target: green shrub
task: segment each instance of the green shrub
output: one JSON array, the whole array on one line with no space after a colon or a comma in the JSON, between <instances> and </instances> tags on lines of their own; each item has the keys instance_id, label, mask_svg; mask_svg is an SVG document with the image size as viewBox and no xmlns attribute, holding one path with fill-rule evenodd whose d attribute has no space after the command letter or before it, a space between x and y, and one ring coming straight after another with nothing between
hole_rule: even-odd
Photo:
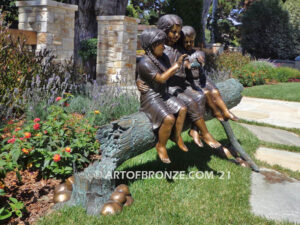
<instances>
[{"instance_id":1,"label":"green shrub","mask_svg":"<svg viewBox=\"0 0 300 225\"><path fill-rule=\"evenodd\" d=\"M299 70L287 67L279 67L275 69L274 79L277 81L282 82L286 82L291 78L295 78L299 77L300 79L300 72Z\"/></svg>"},{"instance_id":2,"label":"green shrub","mask_svg":"<svg viewBox=\"0 0 300 225\"><path fill-rule=\"evenodd\" d=\"M97 53L97 45L98 39L96 38L92 38L90 39L84 40L80 42L79 55L86 61L90 59L95 59L96 61Z\"/></svg>"},{"instance_id":3,"label":"green shrub","mask_svg":"<svg viewBox=\"0 0 300 225\"><path fill-rule=\"evenodd\" d=\"M239 69L235 70L233 74L233 76L239 80L243 86L248 87L252 87L250 86L265 84L268 78L268 74L274 69L271 67L258 67L255 65L248 64Z\"/></svg>"},{"instance_id":4,"label":"green shrub","mask_svg":"<svg viewBox=\"0 0 300 225\"><path fill-rule=\"evenodd\" d=\"M257 58L287 59L294 59L295 55L292 32L292 28L289 22L289 15L287 11L283 10L281 4L279 0L263 0L261 1L255 1L247 10L242 20L242 37L241 44L244 50L252 55Z\"/></svg>"},{"instance_id":5,"label":"green shrub","mask_svg":"<svg viewBox=\"0 0 300 225\"><path fill-rule=\"evenodd\" d=\"M100 126L108 123L121 117L138 111L139 107L139 101L137 97L131 93L125 93L118 95L113 95L110 91L102 94L100 98L96 98L80 95L76 96L71 100L67 109L69 113L80 113L85 114L87 119L89 120L92 125ZM93 113L96 111L100 111L99 115L94 119Z\"/></svg>"},{"instance_id":6,"label":"green shrub","mask_svg":"<svg viewBox=\"0 0 300 225\"><path fill-rule=\"evenodd\" d=\"M64 178L73 173L73 164L79 171L89 164L91 155L98 154L99 144L95 139L96 128L90 125L90 123L79 115L67 114L65 107L65 99L58 97L55 104L50 107L48 117L44 122L38 118L28 121L22 126L16 127L13 123L9 133L7 130L3 139L0 154L1 179L8 172L12 170L23 170L27 168L40 171L42 177L55 177ZM98 115L94 114L94 120Z\"/></svg>"},{"instance_id":7,"label":"green shrub","mask_svg":"<svg viewBox=\"0 0 300 225\"><path fill-rule=\"evenodd\" d=\"M289 15L289 21L292 26L292 29L293 41L295 48L295 53L297 56L300 55L300 20L299 22L300 14L300 1L298 0L288 0L284 3L283 8L288 11Z\"/></svg>"},{"instance_id":8,"label":"green shrub","mask_svg":"<svg viewBox=\"0 0 300 225\"><path fill-rule=\"evenodd\" d=\"M28 103L37 104L41 101L43 96L50 100L50 95L61 93L70 89L79 78L79 74L75 74L75 69L72 60L67 61L62 65L54 61L55 58L50 51L42 51L37 54L27 48L23 39L14 40L9 33L7 26L0 26L0 92L0 119L10 117L17 117L22 115L26 110ZM0 25L3 20L3 16L0 16ZM33 99L33 95L35 95L36 99ZM54 100L52 96L52 98L52 103Z\"/></svg>"},{"instance_id":9,"label":"green shrub","mask_svg":"<svg viewBox=\"0 0 300 225\"><path fill-rule=\"evenodd\" d=\"M216 60L216 64L219 70L224 70L233 72L240 69L251 61L250 56L246 55L241 54L243 53L237 52L231 52L227 51L220 55L218 57Z\"/></svg>"}]
</instances>

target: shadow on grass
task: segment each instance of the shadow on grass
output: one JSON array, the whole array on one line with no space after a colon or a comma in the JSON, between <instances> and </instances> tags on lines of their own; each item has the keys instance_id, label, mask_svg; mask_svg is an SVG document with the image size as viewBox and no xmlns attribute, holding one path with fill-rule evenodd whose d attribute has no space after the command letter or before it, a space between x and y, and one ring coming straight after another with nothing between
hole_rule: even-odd
<instances>
[{"instance_id":1,"label":"shadow on grass","mask_svg":"<svg viewBox=\"0 0 300 225\"><path fill-rule=\"evenodd\" d=\"M213 155L216 155L213 149L206 145L202 148L197 147L193 142L187 142L185 143L189 150L188 152L184 152L175 145L168 149L168 153L171 163L167 164L162 163L157 155L155 160L139 165L128 167L121 171L129 172L146 171L148 172L153 171L154 173L159 171L166 172L170 172L175 171L188 173L192 167L196 167L198 171L213 172L213 176L221 176L220 172L217 171L209 167L208 163L211 159ZM129 184L142 179L140 175L140 177L133 179L117 179L115 184ZM219 141L222 145L228 147L230 142L226 139L221 139L223 140ZM175 181L171 178L165 180L169 182L173 182ZM224 159L224 164L226 161Z\"/></svg>"}]
</instances>

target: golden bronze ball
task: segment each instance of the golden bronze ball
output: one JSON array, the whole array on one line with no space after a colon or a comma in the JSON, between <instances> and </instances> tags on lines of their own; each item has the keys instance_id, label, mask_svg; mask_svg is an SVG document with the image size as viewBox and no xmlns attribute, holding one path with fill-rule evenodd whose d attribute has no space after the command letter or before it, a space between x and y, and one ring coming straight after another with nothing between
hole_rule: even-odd
<instances>
[{"instance_id":1,"label":"golden bronze ball","mask_svg":"<svg viewBox=\"0 0 300 225\"><path fill-rule=\"evenodd\" d=\"M119 185L118 185L115 190L117 192L121 192L125 194L126 195L130 195L129 187L127 185L123 184Z\"/></svg>"},{"instance_id":2,"label":"golden bronze ball","mask_svg":"<svg viewBox=\"0 0 300 225\"><path fill-rule=\"evenodd\" d=\"M134 200L132 197L133 196L126 196L126 201L124 205L125 206L129 206L133 204Z\"/></svg>"},{"instance_id":3,"label":"golden bronze ball","mask_svg":"<svg viewBox=\"0 0 300 225\"><path fill-rule=\"evenodd\" d=\"M55 194L54 195L53 199L54 203L60 203L65 202L69 200L70 200L71 196L71 193L73 192L69 191L61 191L63 192L59 192Z\"/></svg>"},{"instance_id":4,"label":"golden bronze ball","mask_svg":"<svg viewBox=\"0 0 300 225\"><path fill-rule=\"evenodd\" d=\"M69 189L71 188L65 183L61 184L60 184L55 188L54 192L54 196L56 193L67 191L73 191Z\"/></svg>"},{"instance_id":5,"label":"golden bronze ball","mask_svg":"<svg viewBox=\"0 0 300 225\"><path fill-rule=\"evenodd\" d=\"M73 190L73 186L72 186L74 183L74 176L69 177L68 180L67 178L65 182L69 190L72 191Z\"/></svg>"},{"instance_id":6,"label":"golden bronze ball","mask_svg":"<svg viewBox=\"0 0 300 225\"><path fill-rule=\"evenodd\" d=\"M106 215L113 215L121 212L122 210L122 205L117 202L110 201L106 203L105 203L102 208L100 213L105 216Z\"/></svg>"},{"instance_id":7,"label":"golden bronze ball","mask_svg":"<svg viewBox=\"0 0 300 225\"><path fill-rule=\"evenodd\" d=\"M124 204L126 201L126 195L122 192L115 191L117 192L113 192L110 198L111 200L117 202L121 204Z\"/></svg>"}]
</instances>

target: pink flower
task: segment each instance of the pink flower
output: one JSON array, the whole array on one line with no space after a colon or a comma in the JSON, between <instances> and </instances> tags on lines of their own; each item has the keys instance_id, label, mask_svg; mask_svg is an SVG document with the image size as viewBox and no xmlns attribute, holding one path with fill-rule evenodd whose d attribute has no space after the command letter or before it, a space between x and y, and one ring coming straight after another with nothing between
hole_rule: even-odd
<instances>
[{"instance_id":1,"label":"pink flower","mask_svg":"<svg viewBox=\"0 0 300 225\"><path fill-rule=\"evenodd\" d=\"M46 129L44 132L44 134L47 134L48 133Z\"/></svg>"},{"instance_id":2,"label":"pink flower","mask_svg":"<svg viewBox=\"0 0 300 225\"><path fill-rule=\"evenodd\" d=\"M34 123L38 123L40 120L40 118L35 118L34 121Z\"/></svg>"},{"instance_id":3,"label":"pink flower","mask_svg":"<svg viewBox=\"0 0 300 225\"><path fill-rule=\"evenodd\" d=\"M24 140L24 137L22 137L18 138L22 141Z\"/></svg>"},{"instance_id":4,"label":"pink flower","mask_svg":"<svg viewBox=\"0 0 300 225\"><path fill-rule=\"evenodd\" d=\"M37 123L33 125L34 130L36 130L40 129L40 124Z\"/></svg>"},{"instance_id":5,"label":"pink flower","mask_svg":"<svg viewBox=\"0 0 300 225\"><path fill-rule=\"evenodd\" d=\"M55 101L57 102L61 100L62 98L61 97L57 97Z\"/></svg>"},{"instance_id":6,"label":"pink flower","mask_svg":"<svg viewBox=\"0 0 300 225\"><path fill-rule=\"evenodd\" d=\"M7 142L10 143L14 144L12 143L14 143L16 139L14 138L9 139Z\"/></svg>"}]
</instances>

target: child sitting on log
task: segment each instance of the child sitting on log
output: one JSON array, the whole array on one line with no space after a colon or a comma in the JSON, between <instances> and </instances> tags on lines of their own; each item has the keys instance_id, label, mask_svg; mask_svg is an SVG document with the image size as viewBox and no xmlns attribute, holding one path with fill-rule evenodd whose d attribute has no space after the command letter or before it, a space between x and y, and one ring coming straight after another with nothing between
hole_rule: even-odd
<instances>
[{"instance_id":1,"label":"child sitting on log","mask_svg":"<svg viewBox=\"0 0 300 225\"><path fill-rule=\"evenodd\" d=\"M183 26L182 31L181 44L183 49L181 53L189 55L189 64L186 66L190 69L187 73L187 78L191 85L193 89L198 90L202 90L206 97L206 101L208 105L212 110L215 117L220 121L222 121L230 119L237 122L238 118L234 114L229 111L227 107L222 98L218 89L212 81L207 77L203 68L205 63L205 54L201 51L197 51L193 49L196 33L193 27L189 26Z\"/></svg>"},{"instance_id":2,"label":"child sitting on log","mask_svg":"<svg viewBox=\"0 0 300 225\"><path fill-rule=\"evenodd\" d=\"M173 128L174 126L174 135L173 139L182 151L188 151L188 150L183 141L181 135L182 130L187 111L187 109L184 103L175 97L168 94L167 90L166 81L175 74L177 70L181 67L183 60L186 55L181 56L174 65L170 65L168 57L163 53L166 35L163 31L155 28L143 30L140 38L141 44L146 53L146 55L141 59L137 65L137 78L143 81L150 89L146 92L141 93L140 100L140 111L145 113L152 123L153 130L158 130L158 141L155 147L157 151L158 155L162 162L167 163L171 162L168 156L166 148L166 144L171 134Z\"/></svg>"}]
</instances>

